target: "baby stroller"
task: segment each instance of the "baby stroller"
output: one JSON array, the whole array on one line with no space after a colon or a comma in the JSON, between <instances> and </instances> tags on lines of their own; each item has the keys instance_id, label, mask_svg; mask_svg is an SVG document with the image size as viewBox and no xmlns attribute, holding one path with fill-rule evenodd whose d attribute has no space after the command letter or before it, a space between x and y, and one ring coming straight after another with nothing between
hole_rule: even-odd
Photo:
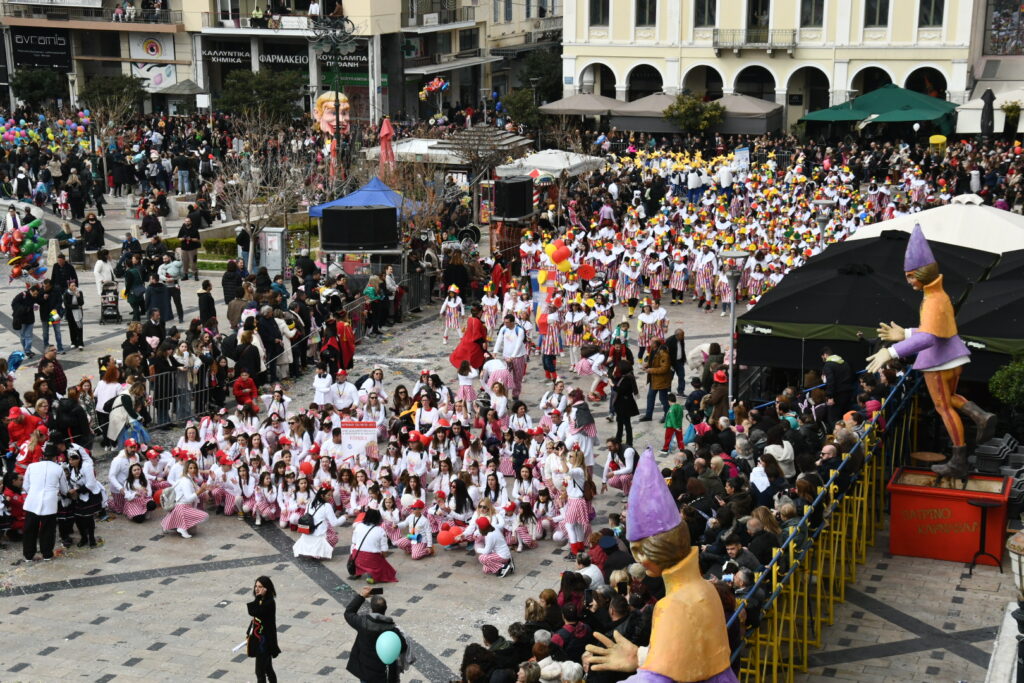
<instances>
[{"instance_id":1,"label":"baby stroller","mask_svg":"<svg viewBox=\"0 0 1024 683\"><path fill-rule=\"evenodd\" d=\"M122 323L122 317L119 311L119 296L117 282L104 282L102 286L101 295L101 310L99 324L104 324L111 322Z\"/></svg>"}]
</instances>

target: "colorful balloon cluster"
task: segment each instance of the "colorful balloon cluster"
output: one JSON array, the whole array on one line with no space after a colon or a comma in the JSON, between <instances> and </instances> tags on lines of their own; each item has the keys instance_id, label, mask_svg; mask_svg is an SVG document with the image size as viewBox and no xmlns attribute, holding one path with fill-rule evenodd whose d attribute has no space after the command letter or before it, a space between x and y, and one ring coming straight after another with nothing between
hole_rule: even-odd
<instances>
[{"instance_id":1,"label":"colorful balloon cluster","mask_svg":"<svg viewBox=\"0 0 1024 683\"><path fill-rule=\"evenodd\" d=\"M5 122L0 119L0 138L7 148L32 142L52 152L59 152L61 144L78 145L88 151L91 145L89 137L85 135L87 128L91 123L91 112L87 109L79 111L74 117L58 119L48 126L45 115L39 113L37 122L29 123L25 119L15 120L11 118Z\"/></svg>"},{"instance_id":2,"label":"colorful balloon cluster","mask_svg":"<svg viewBox=\"0 0 1024 683\"><path fill-rule=\"evenodd\" d=\"M41 220L37 218L29 223L21 226L16 230L4 234L0 239L0 251L11 257L8 263L11 267L9 282L23 276L40 280L48 269L40 264L43 250L47 244L47 240L37 235L35 231L41 224Z\"/></svg>"},{"instance_id":3,"label":"colorful balloon cluster","mask_svg":"<svg viewBox=\"0 0 1024 683\"><path fill-rule=\"evenodd\" d=\"M446 91L450 87L450 83L441 77L435 77L434 79L427 83L419 93L419 99L422 101L426 101L429 95L434 93Z\"/></svg>"},{"instance_id":4,"label":"colorful balloon cluster","mask_svg":"<svg viewBox=\"0 0 1024 683\"><path fill-rule=\"evenodd\" d=\"M566 273L570 271L572 266L570 259L571 251L562 239L557 239L544 246L544 251L555 265L560 272Z\"/></svg>"}]
</instances>

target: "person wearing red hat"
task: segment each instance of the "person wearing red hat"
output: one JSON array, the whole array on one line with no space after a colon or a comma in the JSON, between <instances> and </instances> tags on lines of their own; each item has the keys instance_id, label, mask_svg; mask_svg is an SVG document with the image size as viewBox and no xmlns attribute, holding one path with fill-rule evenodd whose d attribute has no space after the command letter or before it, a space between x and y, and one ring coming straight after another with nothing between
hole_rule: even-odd
<instances>
[{"instance_id":1,"label":"person wearing red hat","mask_svg":"<svg viewBox=\"0 0 1024 683\"><path fill-rule=\"evenodd\" d=\"M217 466L210 469L210 474L207 480L212 499L221 514L229 515L233 513L235 498L240 491L237 479L237 474L234 470L234 461L223 451L217 451Z\"/></svg>"},{"instance_id":2,"label":"person wearing red hat","mask_svg":"<svg viewBox=\"0 0 1024 683\"><path fill-rule=\"evenodd\" d=\"M423 500L417 499L409 507L410 514L403 520L399 521L397 525L399 529L407 534L398 539L395 545L410 555L413 561L434 555L433 544L433 538L429 521L424 513L425 507Z\"/></svg>"},{"instance_id":3,"label":"person wearing red hat","mask_svg":"<svg viewBox=\"0 0 1024 683\"><path fill-rule=\"evenodd\" d=\"M238 378L232 383L232 392L236 400L240 406L256 400L258 396L258 389L254 380L250 377L249 373L246 369L242 369Z\"/></svg>"},{"instance_id":4,"label":"person wearing red hat","mask_svg":"<svg viewBox=\"0 0 1024 683\"><path fill-rule=\"evenodd\" d=\"M28 413L16 406L12 406L9 410L7 417L7 427L10 443L19 446L25 442L36 428L42 423L41 419L34 415Z\"/></svg>"},{"instance_id":5,"label":"person wearing red hat","mask_svg":"<svg viewBox=\"0 0 1024 683\"><path fill-rule=\"evenodd\" d=\"M308 533L301 534L293 546L293 553L295 557L303 556L328 560L332 558L334 548L338 541L338 535L335 527L340 526L345 520L344 514L340 519L336 516L331 501L333 497L333 491L330 485L325 484L318 489L306 512L312 516L313 526Z\"/></svg>"},{"instance_id":6,"label":"person wearing red hat","mask_svg":"<svg viewBox=\"0 0 1024 683\"><path fill-rule=\"evenodd\" d=\"M200 498L207 493L207 486L202 480L198 465L195 461L190 461L185 464L183 475L171 488L164 490L162 496L174 495L175 506L167 516L161 521L161 525L165 532L175 530L185 539L193 537L188 531L208 519L208 514L199 507Z\"/></svg>"},{"instance_id":7,"label":"person wearing red hat","mask_svg":"<svg viewBox=\"0 0 1024 683\"><path fill-rule=\"evenodd\" d=\"M135 439L129 438L124 442L124 447L111 461L108 471L108 484L110 492L108 503L108 511L117 514L122 514L125 501L124 486L131 464L140 463L139 446Z\"/></svg>"},{"instance_id":8,"label":"person wearing red hat","mask_svg":"<svg viewBox=\"0 0 1024 683\"><path fill-rule=\"evenodd\" d=\"M722 417L728 417L729 410L728 399L728 376L725 370L717 370L713 376L713 381L709 397L709 401L712 408L711 420L715 422Z\"/></svg>"},{"instance_id":9,"label":"person wearing red hat","mask_svg":"<svg viewBox=\"0 0 1024 683\"><path fill-rule=\"evenodd\" d=\"M482 542L475 542L474 549L482 566L483 572L487 574L497 574L503 577L515 572L514 564L509 547L501 530L495 528L486 517L479 517L476 521L477 531L475 535L475 539L482 539Z\"/></svg>"}]
</instances>

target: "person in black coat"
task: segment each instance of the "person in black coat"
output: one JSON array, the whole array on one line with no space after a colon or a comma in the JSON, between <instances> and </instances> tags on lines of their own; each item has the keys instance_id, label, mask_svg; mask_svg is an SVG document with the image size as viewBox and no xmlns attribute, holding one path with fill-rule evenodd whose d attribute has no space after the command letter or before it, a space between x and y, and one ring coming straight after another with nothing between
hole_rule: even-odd
<instances>
[{"instance_id":1,"label":"person in black coat","mask_svg":"<svg viewBox=\"0 0 1024 683\"><path fill-rule=\"evenodd\" d=\"M150 277L150 281L145 293L144 304L146 310L151 311L155 309L160 312L160 320L173 320L170 291L164 283L160 282L157 274L153 273Z\"/></svg>"},{"instance_id":2,"label":"person in black coat","mask_svg":"<svg viewBox=\"0 0 1024 683\"><path fill-rule=\"evenodd\" d=\"M276 683L277 679L272 662L281 652L277 638L276 615L276 592L271 579L266 576L260 576L255 581L253 590L254 600L246 604L248 615L252 618L246 634L247 656L255 658L255 674L258 683Z\"/></svg>"},{"instance_id":3,"label":"person in black coat","mask_svg":"<svg viewBox=\"0 0 1024 683\"><path fill-rule=\"evenodd\" d=\"M242 286L243 278L235 261L229 261L222 279L222 288L224 296L224 303L227 304L236 298Z\"/></svg>"},{"instance_id":4,"label":"person in black coat","mask_svg":"<svg viewBox=\"0 0 1024 683\"><path fill-rule=\"evenodd\" d=\"M202 290L198 293L199 309L199 319L205 327L211 319L216 318L215 301L212 292L212 283L208 280L202 281Z\"/></svg>"},{"instance_id":5,"label":"person in black coat","mask_svg":"<svg viewBox=\"0 0 1024 683\"><path fill-rule=\"evenodd\" d=\"M266 355L266 360L269 376L271 382L277 382L276 363L275 358L283 352L283 344L281 332L273 315L273 308L265 304L261 309L257 322L257 330L263 345Z\"/></svg>"},{"instance_id":6,"label":"person in black coat","mask_svg":"<svg viewBox=\"0 0 1024 683\"><path fill-rule=\"evenodd\" d=\"M78 399L79 393L77 387L69 387L67 396L58 400L52 412L52 418L54 422L54 429L50 437L51 442L57 438L63 438L66 442L73 442L87 449L92 449L93 435L90 425L88 415ZM60 436L55 438L53 432Z\"/></svg>"},{"instance_id":7,"label":"person in black coat","mask_svg":"<svg viewBox=\"0 0 1024 683\"><path fill-rule=\"evenodd\" d=\"M384 597L380 595L370 596L371 586L363 586L346 607L344 615L346 621L356 632L356 637L351 649L346 670L360 681L379 683L398 683L401 671L401 662L408 651L408 643L392 618L386 615L387 603ZM376 640L384 631L394 631L401 639L401 652L399 660L386 667L376 653ZM370 611L367 615L358 612L368 597L370 600Z\"/></svg>"},{"instance_id":8,"label":"person in black coat","mask_svg":"<svg viewBox=\"0 0 1024 683\"><path fill-rule=\"evenodd\" d=\"M247 371L253 379L258 378L260 374L260 359L259 350L252 342L253 331L244 331L241 335L239 342L236 348L235 369L238 374L243 370Z\"/></svg>"},{"instance_id":9,"label":"person in black coat","mask_svg":"<svg viewBox=\"0 0 1024 683\"><path fill-rule=\"evenodd\" d=\"M638 389L633 371L632 364L624 360L618 366L619 376L614 383L614 397L613 410L617 424L616 439L622 441L625 436L624 443L631 444L633 437L631 419L639 414L639 409L636 400Z\"/></svg>"}]
</instances>

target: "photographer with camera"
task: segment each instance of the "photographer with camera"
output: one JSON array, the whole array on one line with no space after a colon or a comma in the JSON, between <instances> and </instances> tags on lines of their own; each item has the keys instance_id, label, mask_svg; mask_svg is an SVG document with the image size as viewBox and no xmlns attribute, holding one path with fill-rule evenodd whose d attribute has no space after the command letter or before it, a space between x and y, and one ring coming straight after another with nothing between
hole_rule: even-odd
<instances>
[{"instance_id":1,"label":"photographer with camera","mask_svg":"<svg viewBox=\"0 0 1024 683\"><path fill-rule=\"evenodd\" d=\"M387 602L381 593L383 589L364 585L345 608L345 621L356 631L356 637L351 649L346 670L353 675L362 683L397 683L400 679L400 674L414 663L409 651L409 645L402 632L395 623L392 617L386 616ZM376 643L381 634L390 631L396 633L400 639L401 647L399 657L392 663L387 665L382 662L377 653ZM359 610L368 598L370 609L369 614L360 614Z\"/></svg>"}]
</instances>

